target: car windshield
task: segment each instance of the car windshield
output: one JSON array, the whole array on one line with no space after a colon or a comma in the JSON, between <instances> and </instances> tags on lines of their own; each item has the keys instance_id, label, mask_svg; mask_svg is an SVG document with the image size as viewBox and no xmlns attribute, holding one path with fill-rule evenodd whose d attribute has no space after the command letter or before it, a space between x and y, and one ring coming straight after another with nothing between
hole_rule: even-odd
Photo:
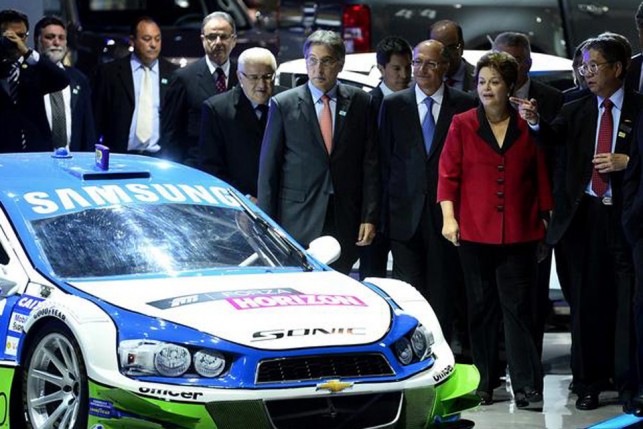
<instances>
[{"instance_id":1,"label":"car windshield","mask_svg":"<svg viewBox=\"0 0 643 429\"><path fill-rule=\"evenodd\" d=\"M126 204L103 208L91 209L44 219L35 220L31 222L36 240L56 275L63 278L80 278L148 274L172 274L235 267L302 267L301 257L266 227L253 219L244 211L227 208L204 205L174 204L148 205Z\"/></svg>"}]
</instances>

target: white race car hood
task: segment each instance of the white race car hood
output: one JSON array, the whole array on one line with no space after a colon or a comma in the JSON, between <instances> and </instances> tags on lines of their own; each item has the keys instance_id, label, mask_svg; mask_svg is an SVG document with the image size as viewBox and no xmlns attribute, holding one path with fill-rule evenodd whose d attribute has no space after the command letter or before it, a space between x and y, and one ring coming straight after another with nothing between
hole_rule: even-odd
<instances>
[{"instance_id":1,"label":"white race car hood","mask_svg":"<svg viewBox=\"0 0 643 429\"><path fill-rule=\"evenodd\" d=\"M353 279L337 272L315 272L275 274L223 275L155 279L73 282L73 286L116 306L193 328L220 338L248 346L271 350L371 343L380 340L388 332L391 321L391 309L385 300L372 290Z\"/></svg>"}]
</instances>

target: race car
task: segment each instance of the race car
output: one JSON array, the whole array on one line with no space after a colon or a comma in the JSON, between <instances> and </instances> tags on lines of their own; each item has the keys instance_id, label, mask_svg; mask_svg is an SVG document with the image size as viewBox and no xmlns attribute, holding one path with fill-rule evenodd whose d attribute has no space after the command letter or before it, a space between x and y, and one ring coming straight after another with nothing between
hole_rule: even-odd
<instances>
[{"instance_id":1,"label":"race car","mask_svg":"<svg viewBox=\"0 0 643 429\"><path fill-rule=\"evenodd\" d=\"M238 191L208 174L174 163L142 156L111 154L103 147L96 153L0 154L0 428L150 428L287 429L472 427L473 423L459 418L462 411L480 404L475 391L480 377L474 366L456 364L432 308L412 286L396 280L371 278L360 282L327 267L339 254L339 244L331 237L318 237L306 251Z\"/></svg>"}]
</instances>

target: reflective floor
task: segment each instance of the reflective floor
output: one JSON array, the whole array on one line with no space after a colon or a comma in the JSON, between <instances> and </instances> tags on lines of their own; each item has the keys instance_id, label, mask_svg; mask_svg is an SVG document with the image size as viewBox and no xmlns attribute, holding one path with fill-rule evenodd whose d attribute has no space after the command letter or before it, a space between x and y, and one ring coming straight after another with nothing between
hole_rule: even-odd
<instances>
[{"instance_id":1,"label":"reflective floor","mask_svg":"<svg viewBox=\"0 0 643 429\"><path fill-rule=\"evenodd\" d=\"M545 338L545 343L543 360L545 372L544 402L542 408L536 409L517 409L504 385L494 391L494 405L480 407L476 410L464 414L463 418L474 421L476 429L492 429L515 428L525 429L538 428L557 429L580 428L643 428L643 423L635 423L636 419L624 417L625 421L621 420L617 421L611 419L623 415L616 392L606 392L601 394L600 399L601 405L597 410L589 411L577 411L575 405L576 395L572 394L568 389L571 379L569 364L570 333L546 333Z\"/></svg>"}]
</instances>

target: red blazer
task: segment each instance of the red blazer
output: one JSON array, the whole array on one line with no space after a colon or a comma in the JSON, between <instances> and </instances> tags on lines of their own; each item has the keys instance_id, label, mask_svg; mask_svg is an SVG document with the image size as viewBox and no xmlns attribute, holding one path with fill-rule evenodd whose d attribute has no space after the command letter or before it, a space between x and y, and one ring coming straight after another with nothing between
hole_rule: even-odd
<instances>
[{"instance_id":1,"label":"red blazer","mask_svg":"<svg viewBox=\"0 0 643 429\"><path fill-rule=\"evenodd\" d=\"M453 201L456 219L459 223L461 240L489 244L508 244L542 240L545 232L541 215L552 209L553 204L544 153L537 145L526 122L520 118L515 110L511 109L510 121L502 149L498 146L485 116L482 106L454 116L439 162L438 201Z\"/></svg>"}]
</instances>

